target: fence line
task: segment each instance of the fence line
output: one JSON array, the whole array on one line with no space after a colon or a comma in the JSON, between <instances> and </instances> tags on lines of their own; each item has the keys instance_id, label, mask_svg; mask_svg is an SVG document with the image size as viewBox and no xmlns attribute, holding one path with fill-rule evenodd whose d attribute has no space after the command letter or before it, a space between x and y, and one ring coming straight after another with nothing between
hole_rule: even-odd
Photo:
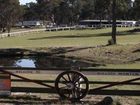
<instances>
[{"instance_id":1,"label":"fence line","mask_svg":"<svg viewBox=\"0 0 140 105\"><path fill-rule=\"evenodd\" d=\"M140 96L140 90L97 90L95 91L89 90L88 94L97 95L117 95L132 96ZM39 88L35 87L37 88L33 87L12 87L11 90L11 92L20 92L35 93L54 93L55 95L56 91L55 89L47 88L43 88L37 87Z\"/></svg>"},{"instance_id":2,"label":"fence line","mask_svg":"<svg viewBox=\"0 0 140 105\"><path fill-rule=\"evenodd\" d=\"M26 31L13 32L9 33L4 33L0 34L0 38L10 37L14 36L25 35L27 33L33 32L48 31L56 31L65 30L69 30L84 29L96 29L102 27L107 28L108 27L112 27L112 25L106 25L102 24L101 26L99 25L92 25L91 27L82 25L73 26L69 27L68 26L64 27L47 27L43 29L34 29ZM117 25L117 27L135 27L133 26L129 25L131 26L123 25Z\"/></svg>"},{"instance_id":3,"label":"fence line","mask_svg":"<svg viewBox=\"0 0 140 105\"><path fill-rule=\"evenodd\" d=\"M98 68L88 69L84 68L80 68L79 71L86 75L115 75L119 76L117 75L122 76L140 76L140 69L112 69ZM72 69L70 68L47 68L43 69L39 68L16 68L12 67L14 68L1 68L4 69L13 73L24 73L31 74L29 73L34 74L58 74L64 71L67 71Z\"/></svg>"},{"instance_id":4,"label":"fence line","mask_svg":"<svg viewBox=\"0 0 140 105\"><path fill-rule=\"evenodd\" d=\"M47 29L43 28L45 29L35 29L24 31L20 31L16 32L6 33L0 34L0 38L10 37L14 36L25 35L26 33L30 33L35 32L45 31Z\"/></svg>"},{"instance_id":5,"label":"fence line","mask_svg":"<svg viewBox=\"0 0 140 105\"><path fill-rule=\"evenodd\" d=\"M140 81L139 83L140 78L139 75L132 75L132 76L136 76L135 78L123 81L118 82L102 81L89 81L89 84L96 84L103 85L105 86L97 87L93 87L93 89L90 89L88 93L88 94L99 95L118 95L135 96L140 96L140 90L121 90L105 89L113 86L122 85L135 85L140 86ZM24 69L16 68L17 69L7 68L9 69L0 68L1 72L6 73L21 79L13 79L12 82L31 82L36 83L40 85L45 86L44 88L42 87L34 87L26 85L28 86L26 87L11 87L11 92L23 92L40 93L56 93L56 91L53 84L55 83L55 80L32 80L25 77L20 76L16 74L13 74L16 72L12 70L22 70ZM83 71L88 73L95 72L115 72L122 72L122 74L121 75L120 73L121 77L124 71L124 76L126 76L126 71L129 77L130 76L129 73L134 73L138 74L140 73L140 69L109 69L105 69L95 68L93 69L81 69L82 73ZM56 68L57 69L52 69L52 71L59 71L59 72L63 70L64 72L65 70L65 69L60 69ZM28 70L37 71L37 69L26 68L25 70L28 71ZM104 74L104 73L99 74L101 75L105 75ZM52 85L48 85L45 83L48 83ZM51 71L51 69L48 70ZM69 70L70 69L66 69L67 70ZM54 73L57 74L57 72ZM98 75L97 73L95 74ZM108 74L109 75L110 75L110 73ZM45 70L44 68L43 70ZM107 75L106 73L105 74L106 75ZM90 75L92 75L91 73ZM9 72L10 71L12 72ZM112 76L112 73L111 74ZM117 75L118 77L118 74ZM107 85L104 85L105 84ZM51 88L48 88L49 87Z\"/></svg>"},{"instance_id":6,"label":"fence line","mask_svg":"<svg viewBox=\"0 0 140 105\"><path fill-rule=\"evenodd\" d=\"M89 84L111 84L115 83L116 84L120 82L116 82L104 81L89 81ZM38 82L50 83L54 83L56 81L52 80L34 80ZM13 79L10 81L15 82L31 82L29 81L19 79ZM132 82L128 83L124 83L124 85L140 85L140 83L138 82Z\"/></svg>"}]
</instances>

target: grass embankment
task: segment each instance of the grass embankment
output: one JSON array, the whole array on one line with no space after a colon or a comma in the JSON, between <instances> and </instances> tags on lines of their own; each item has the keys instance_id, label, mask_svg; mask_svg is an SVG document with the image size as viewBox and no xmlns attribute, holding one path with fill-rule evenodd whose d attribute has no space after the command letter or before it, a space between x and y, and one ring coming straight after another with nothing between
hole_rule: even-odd
<instances>
[{"instance_id":1,"label":"grass embankment","mask_svg":"<svg viewBox=\"0 0 140 105\"><path fill-rule=\"evenodd\" d=\"M76 48L71 51L71 52L66 50L66 53L64 55L68 57L75 58L83 60L87 62L90 62L94 64L95 63L103 64L106 66L102 66L100 67L117 68L129 68L136 69L136 68L140 69L140 44L135 44L137 45L120 45L108 46L94 47L88 48L90 47L86 47L82 49L78 48L76 50Z\"/></svg>"},{"instance_id":2,"label":"grass embankment","mask_svg":"<svg viewBox=\"0 0 140 105\"><path fill-rule=\"evenodd\" d=\"M103 29L92 29L94 30L89 29L83 30L59 31L48 32L30 33L22 36L13 37L9 37L2 39L0 39L0 48L17 48L34 47L60 47L77 46L91 46L102 45L106 45L109 39L111 39L111 28L107 28ZM125 32L128 30L134 29L132 28L119 28L117 29L119 33L117 38L118 44L135 44L140 42L140 33Z\"/></svg>"},{"instance_id":3,"label":"grass embankment","mask_svg":"<svg viewBox=\"0 0 140 105\"><path fill-rule=\"evenodd\" d=\"M139 49L140 37L140 33L138 32L130 32L126 31L134 28L118 28L119 34L118 32L117 40L118 44L128 44L124 46L120 45L106 47L88 48L87 46L89 46L106 45L108 40L112 38L110 34L111 30L112 29L108 28L107 29L87 30L74 30L68 31L48 32L42 32L30 34L27 34L23 36L11 37L0 39L0 48L28 48L28 49L32 48L38 51L43 51L47 52L47 47L67 47L71 46L76 47L87 47L86 49L81 50L77 50L69 52L67 52L67 48L63 48L66 53L61 53L67 57L72 57L80 59L85 61L85 60L89 62L96 62L101 63L107 65L104 67L115 68L139 68L140 70L139 61ZM88 76L89 80L100 81L121 81L130 79L135 77L128 77L108 76ZM56 75L48 76L45 74L38 75L26 74L25 75L21 74L23 76L28 77L34 79L48 80L49 79L54 80L54 77L56 77ZM134 90L134 89L138 90L140 86L131 86L125 85L127 86L121 86L113 87L113 89L119 89ZM29 86L38 87L38 85L32 83L26 84L28 83L12 83L12 86ZM90 88L94 88L100 86L95 84L96 85L90 85ZM57 48L52 49L51 51L56 51L57 53ZM130 100L133 102L131 96ZM130 44L134 44L134 46L132 45L128 45ZM89 97L92 99L93 101L93 97ZM127 103L128 100L124 101ZM44 47L46 48L41 48L39 47ZM38 49L38 50L35 48L40 48ZM47 96L49 95L45 95L43 96ZM138 98L137 100L139 100L139 96ZM138 101L138 105L139 105L139 101ZM127 105L131 105L133 104L129 104Z\"/></svg>"},{"instance_id":4,"label":"grass embankment","mask_svg":"<svg viewBox=\"0 0 140 105\"><path fill-rule=\"evenodd\" d=\"M64 55L68 57L72 57L88 61L101 63L107 65L104 67L115 68L140 68L139 64L139 50L140 36L140 32L136 32L130 31L128 30L132 30L135 28L117 28L117 34L118 32L117 39L118 45L114 46L100 47L94 48L95 46L106 45L109 39L111 39L111 28L107 28L103 29L93 29L77 30L57 31L50 32L46 31L37 33L30 33L22 36L10 37L0 39L0 48L15 48L34 49L38 51L39 52L43 50L47 53L50 46L52 50L48 53L51 53L59 52L59 47L61 47L64 52L66 52L61 54ZM74 51L68 52L70 51L67 52L67 47L73 47ZM92 48L87 48L90 46ZM124 45L126 46L122 46L122 44ZM66 47L66 48L62 48L62 47Z\"/></svg>"}]
</instances>

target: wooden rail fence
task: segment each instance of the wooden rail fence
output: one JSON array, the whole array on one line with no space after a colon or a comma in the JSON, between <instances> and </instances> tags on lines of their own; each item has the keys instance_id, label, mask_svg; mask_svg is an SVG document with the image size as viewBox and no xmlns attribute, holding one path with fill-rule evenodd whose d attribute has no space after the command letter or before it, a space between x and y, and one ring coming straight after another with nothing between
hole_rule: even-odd
<instances>
[{"instance_id":1,"label":"wooden rail fence","mask_svg":"<svg viewBox=\"0 0 140 105\"><path fill-rule=\"evenodd\" d=\"M14 32L8 33L4 33L0 34L0 38L10 37L9 36L11 37L16 36L26 35L24 34L36 32L45 31L47 29L43 28L45 29L34 29L23 31Z\"/></svg>"},{"instance_id":2,"label":"wooden rail fence","mask_svg":"<svg viewBox=\"0 0 140 105\"><path fill-rule=\"evenodd\" d=\"M136 90L120 90L106 89L106 88L119 85L127 85L134 86L132 85L140 86L140 69L96 69L98 68L91 69L81 68L80 71L81 72L87 76L87 77L93 75L91 76L98 75L104 75L109 76L107 75L114 76L112 75L119 76L130 76L134 77L133 79L129 79L124 81L117 82L103 81L89 81L89 85L94 84L99 84L103 85L103 86L95 88L89 90L88 94L99 95L119 95L136 96L140 96L140 89ZM12 82L31 82L36 83L47 87L13 87L11 88L11 92L21 92L38 93L56 93L56 91L53 84L54 84L55 80L31 80L27 78L21 76L21 77L16 74L17 73L26 73L45 74L43 73L50 74L57 74L57 75L63 71L70 70L69 68L52 68L42 69L24 68L25 69L17 68L0 68L1 72L7 73L11 75L22 79L12 79ZM43 85L48 83L48 84L52 84L51 86L45 85ZM32 71L34 72L31 72Z\"/></svg>"}]
</instances>

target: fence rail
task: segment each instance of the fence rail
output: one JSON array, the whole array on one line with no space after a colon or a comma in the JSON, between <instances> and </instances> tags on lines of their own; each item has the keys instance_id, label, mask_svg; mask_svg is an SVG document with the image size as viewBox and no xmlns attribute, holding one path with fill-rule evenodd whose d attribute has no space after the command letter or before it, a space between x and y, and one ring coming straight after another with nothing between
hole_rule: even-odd
<instances>
[{"instance_id":1,"label":"fence rail","mask_svg":"<svg viewBox=\"0 0 140 105\"><path fill-rule=\"evenodd\" d=\"M119 95L123 96L121 95L128 96L140 96L140 90L100 90L92 91L94 90L89 90L88 94L95 95ZM56 91L55 89L45 88L37 88L31 87L33 88L27 87L12 87L11 90L13 92L20 92L35 93L54 93L55 95Z\"/></svg>"},{"instance_id":2,"label":"fence rail","mask_svg":"<svg viewBox=\"0 0 140 105\"><path fill-rule=\"evenodd\" d=\"M85 68L81 68L77 70L79 71L86 75L109 75L124 76L140 76L140 69L114 69L98 68L93 68L89 69ZM26 73L31 74L29 73L36 74L58 74L64 71L68 71L72 69L70 68L48 68L44 69L40 68L4 68L4 69L9 71L13 73Z\"/></svg>"},{"instance_id":3,"label":"fence rail","mask_svg":"<svg viewBox=\"0 0 140 105\"><path fill-rule=\"evenodd\" d=\"M101 81L89 81L90 86L92 84L104 85L103 86L95 88L89 90L88 94L99 95L118 95L135 96L140 96L140 90L120 90L106 89L106 88L119 85L127 85L134 86L132 85L140 86L140 77L139 72L140 74L140 69L102 69L97 68L91 69L87 69L81 68L80 71L84 73L86 73L89 75L93 75L91 74L93 71L93 74L98 75L104 75L104 71L105 73L105 75L114 75L119 76L118 74L126 76L126 73L129 76L134 76L134 78L132 79L127 80L119 82ZM54 73L55 71L55 74L60 73L63 71L70 70L69 68L61 69L63 68L52 68L42 69L24 68L25 69L17 68L0 68L1 72L7 73L13 76L21 78L22 79L12 79L12 82L31 82L36 83L40 85L46 86L46 88L44 87L13 87L11 88L11 92L21 92L38 93L56 93L56 91L54 87L54 84L55 80L31 80L27 78L19 76L16 74L14 73L20 73L15 71L29 71L42 71L44 75L44 72ZM135 73L138 75L131 75L129 74L134 74ZM52 85L47 85L47 83L50 84ZM27 72L23 72L25 73L27 73ZM89 71L90 74L88 74ZM108 74L106 73L109 72ZM114 72L116 73L113 73Z\"/></svg>"},{"instance_id":4,"label":"fence rail","mask_svg":"<svg viewBox=\"0 0 140 105\"><path fill-rule=\"evenodd\" d=\"M59 27L47 27L43 29L33 29L25 31L21 31L8 33L4 33L0 34L0 38L10 37L9 36L11 37L14 36L19 36L24 35L28 33L36 32L45 31L53 31L68 30L74 30L79 29L77 30L82 29L95 29L100 28L100 25L92 25L91 27L82 25L76 25L78 26L73 26ZM117 27L133 27L135 26L127 25L117 25ZM112 27L112 25L108 25L110 24L106 25L101 25L101 27L108 28L108 27Z\"/></svg>"},{"instance_id":5,"label":"fence rail","mask_svg":"<svg viewBox=\"0 0 140 105\"><path fill-rule=\"evenodd\" d=\"M116 84L120 82L116 82L104 81L89 81L89 84L111 84L115 83ZM54 83L56 81L52 80L36 80L37 82L50 83ZM13 79L10 81L15 82L29 82L29 81L17 79ZM130 83L124 83L124 85L140 85L140 83L138 82L134 82Z\"/></svg>"},{"instance_id":6,"label":"fence rail","mask_svg":"<svg viewBox=\"0 0 140 105\"><path fill-rule=\"evenodd\" d=\"M43 29L33 29L24 31L20 31L16 32L6 33L0 34L0 38L10 37L9 36L11 37L14 36L19 36L24 35L28 33L38 32L47 30L45 28Z\"/></svg>"}]
</instances>

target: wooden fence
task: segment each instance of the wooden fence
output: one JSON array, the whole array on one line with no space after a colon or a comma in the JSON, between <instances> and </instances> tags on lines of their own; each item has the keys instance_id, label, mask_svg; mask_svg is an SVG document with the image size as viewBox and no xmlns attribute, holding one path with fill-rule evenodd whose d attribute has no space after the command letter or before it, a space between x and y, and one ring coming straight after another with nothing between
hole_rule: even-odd
<instances>
[{"instance_id":1,"label":"wooden fence","mask_svg":"<svg viewBox=\"0 0 140 105\"><path fill-rule=\"evenodd\" d=\"M11 36L9 37L18 36L24 35L28 33L32 33L36 32L45 31L47 29L43 28L45 29L32 29L24 31L13 32L9 33L4 33L0 34L0 38L3 38Z\"/></svg>"},{"instance_id":2,"label":"wooden fence","mask_svg":"<svg viewBox=\"0 0 140 105\"><path fill-rule=\"evenodd\" d=\"M117 82L103 81L89 81L89 85L94 84L99 84L104 85L96 88L94 88L89 90L88 94L97 95L119 95L136 96L140 96L140 89L136 90L120 90L106 89L106 88L115 86L120 85L125 85L134 86L132 85L140 86L140 69L100 69L98 68L90 69L83 68L79 70L88 77L89 76L99 75L112 76L130 76L134 77L133 79L129 79L124 81ZM31 82L36 83L47 87L13 87L11 88L11 92L21 92L38 93L56 93L56 91L54 87L53 86L49 86L46 84L54 84L55 80L55 77L54 80L31 80L25 77L19 76L18 77L17 73L28 73L42 74L46 73L47 74L58 74L64 71L71 70L68 68L52 68L42 69L24 68L25 69L17 68L0 68L1 72L7 73L11 75L22 79L12 79L12 82Z\"/></svg>"}]
</instances>

